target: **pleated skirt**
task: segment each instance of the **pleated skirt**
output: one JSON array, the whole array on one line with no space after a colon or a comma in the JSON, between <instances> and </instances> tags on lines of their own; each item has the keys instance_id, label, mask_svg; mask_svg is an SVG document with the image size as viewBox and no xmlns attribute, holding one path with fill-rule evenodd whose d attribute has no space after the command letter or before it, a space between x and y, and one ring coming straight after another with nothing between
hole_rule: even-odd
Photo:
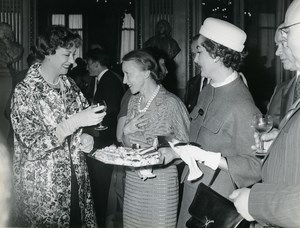
<instances>
[{"instance_id":1,"label":"pleated skirt","mask_svg":"<svg viewBox=\"0 0 300 228\"><path fill-rule=\"evenodd\" d=\"M124 228L176 228L178 200L178 175L176 165L172 165L161 169L154 169L153 172L157 177L144 181L133 171L127 171L125 181L125 192L124 199L123 218Z\"/></svg>"}]
</instances>

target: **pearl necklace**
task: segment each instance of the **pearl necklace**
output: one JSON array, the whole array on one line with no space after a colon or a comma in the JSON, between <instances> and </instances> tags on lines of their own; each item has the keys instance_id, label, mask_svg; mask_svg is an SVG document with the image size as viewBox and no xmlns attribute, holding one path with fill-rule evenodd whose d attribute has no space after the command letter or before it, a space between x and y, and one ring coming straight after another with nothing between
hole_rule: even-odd
<instances>
[{"instance_id":1,"label":"pearl necklace","mask_svg":"<svg viewBox=\"0 0 300 228\"><path fill-rule=\"evenodd\" d=\"M59 84L60 80L58 78L57 82L53 83L52 83L48 81L44 78L45 81L49 84L55 87Z\"/></svg>"},{"instance_id":2,"label":"pearl necklace","mask_svg":"<svg viewBox=\"0 0 300 228\"><path fill-rule=\"evenodd\" d=\"M155 91L152 95L151 97L146 104L146 106L142 109L140 109L140 106L142 97L141 95L138 101L138 112L146 112L150 106L152 102L157 95L159 91L160 87L160 85L158 85Z\"/></svg>"},{"instance_id":3,"label":"pearl necklace","mask_svg":"<svg viewBox=\"0 0 300 228\"><path fill-rule=\"evenodd\" d=\"M46 78L42 76L43 75L41 69L41 67L39 68L38 69L39 72L45 81L45 82L54 87L57 87L60 81L60 78L58 78L58 80L54 83L52 83L46 80Z\"/></svg>"}]
</instances>

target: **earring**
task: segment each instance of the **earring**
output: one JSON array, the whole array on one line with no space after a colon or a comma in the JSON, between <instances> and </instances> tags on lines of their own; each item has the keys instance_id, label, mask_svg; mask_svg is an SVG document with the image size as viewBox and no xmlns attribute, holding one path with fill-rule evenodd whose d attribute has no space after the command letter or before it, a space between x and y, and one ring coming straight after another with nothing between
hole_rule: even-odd
<instances>
[{"instance_id":1,"label":"earring","mask_svg":"<svg viewBox=\"0 0 300 228\"><path fill-rule=\"evenodd\" d=\"M215 64L217 61L216 57L213 61L214 61Z\"/></svg>"}]
</instances>

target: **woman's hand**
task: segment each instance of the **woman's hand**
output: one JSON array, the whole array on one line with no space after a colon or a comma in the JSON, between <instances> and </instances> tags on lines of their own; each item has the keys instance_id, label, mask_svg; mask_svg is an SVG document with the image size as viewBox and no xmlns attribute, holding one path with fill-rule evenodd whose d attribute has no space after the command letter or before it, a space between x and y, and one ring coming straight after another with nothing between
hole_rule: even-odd
<instances>
[{"instance_id":1,"label":"woman's hand","mask_svg":"<svg viewBox=\"0 0 300 228\"><path fill-rule=\"evenodd\" d=\"M140 131L144 131L143 125L144 127L148 122L148 118L144 117L144 113L141 113L135 117L129 122L124 126L123 131L124 135L131 134Z\"/></svg>"},{"instance_id":2,"label":"woman's hand","mask_svg":"<svg viewBox=\"0 0 300 228\"><path fill-rule=\"evenodd\" d=\"M235 190L229 196L229 197L233 202L238 212L239 213L240 213L242 217L246 219L248 221L254 221L254 218L249 214L248 205L249 197L250 193L250 189L248 188L243 188Z\"/></svg>"},{"instance_id":3,"label":"woman's hand","mask_svg":"<svg viewBox=\"0 0 300 228\"><path fill-rule=\"evenodd\" d=\"M61 144L65 139L68 136L74 133L78 128L88 126L92 126L97 124L101 122L106 114L106 112L98 113L97 112L101 111L104 107L102 106L98 106L100 107L90 107L75 114L70 117L70 118L66 119L56 126L56 135L58 139L58 140Z\"/></svg>"},{"instance_id":4,"label":"woman's hand","mask_svg":"<svg viewBox=\"0 0 300 228\"><path fill-rule=\"evenodd\" d=\"M80 150L86 153L88 153L92 151L94 145L94 141L93 137L88 134L84 133L80 136Z\"/></svg>"},{"instance_id":5,"label":"woman's hand","mask_svg":"<svg viewBox=\"0 0 300 228\"><path fill-rule=\"evenodd\" d=\"M175 147L173 143L170 143L171 148L182 158L182 160L186 162L191 160L198 161L211 168L215 171L217 169L220 163L221 159L221 153L217 152L212 152L204 150L202 148L192 145L189 144L181 146L177 146Z\"/></svg>"},{"instance_id":6,"label":"woman's hand","mask_svg":"<svg viewBox=\"0 0 300 228\"><path fill-rule=\"evenodd\" d=\"M165 165L170 163L174 160L176 159L180 159L180 157L172 148L168 147L163 147L158 150L161 155L161 159L164 163Z\"/></svg>"},{"instance_id":7,"label":"woman's hand","mask_svg":"<svg viewBox=\"0 0 300 228\"><path fill-rule=\"evenodd\" d=\"M106 114L106 112L101 112L101 110L105 107L103 106L90 106L90 107L81 111L73 116L73 117L77 119L77 121L81 126L82 127L88 126L92 126L97 124L101 122Z\"/></svg>"}]
</instances>

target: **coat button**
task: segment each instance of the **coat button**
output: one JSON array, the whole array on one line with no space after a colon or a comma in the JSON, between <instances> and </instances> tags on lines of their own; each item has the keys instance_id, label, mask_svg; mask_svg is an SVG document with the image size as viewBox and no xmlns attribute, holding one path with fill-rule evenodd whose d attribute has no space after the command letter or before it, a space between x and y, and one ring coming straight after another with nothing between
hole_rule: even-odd
<instances>
[{"instance_id":1,"label":"coat button","mask_svg":"<svg viewBox=\"0 0 300 228\"><path fill-rule=\"evenodd\" d=\"M199 109L198 113L201 117L202 115L203 117L204 111L203 109Z\"/></svg>"}]
</instances>

